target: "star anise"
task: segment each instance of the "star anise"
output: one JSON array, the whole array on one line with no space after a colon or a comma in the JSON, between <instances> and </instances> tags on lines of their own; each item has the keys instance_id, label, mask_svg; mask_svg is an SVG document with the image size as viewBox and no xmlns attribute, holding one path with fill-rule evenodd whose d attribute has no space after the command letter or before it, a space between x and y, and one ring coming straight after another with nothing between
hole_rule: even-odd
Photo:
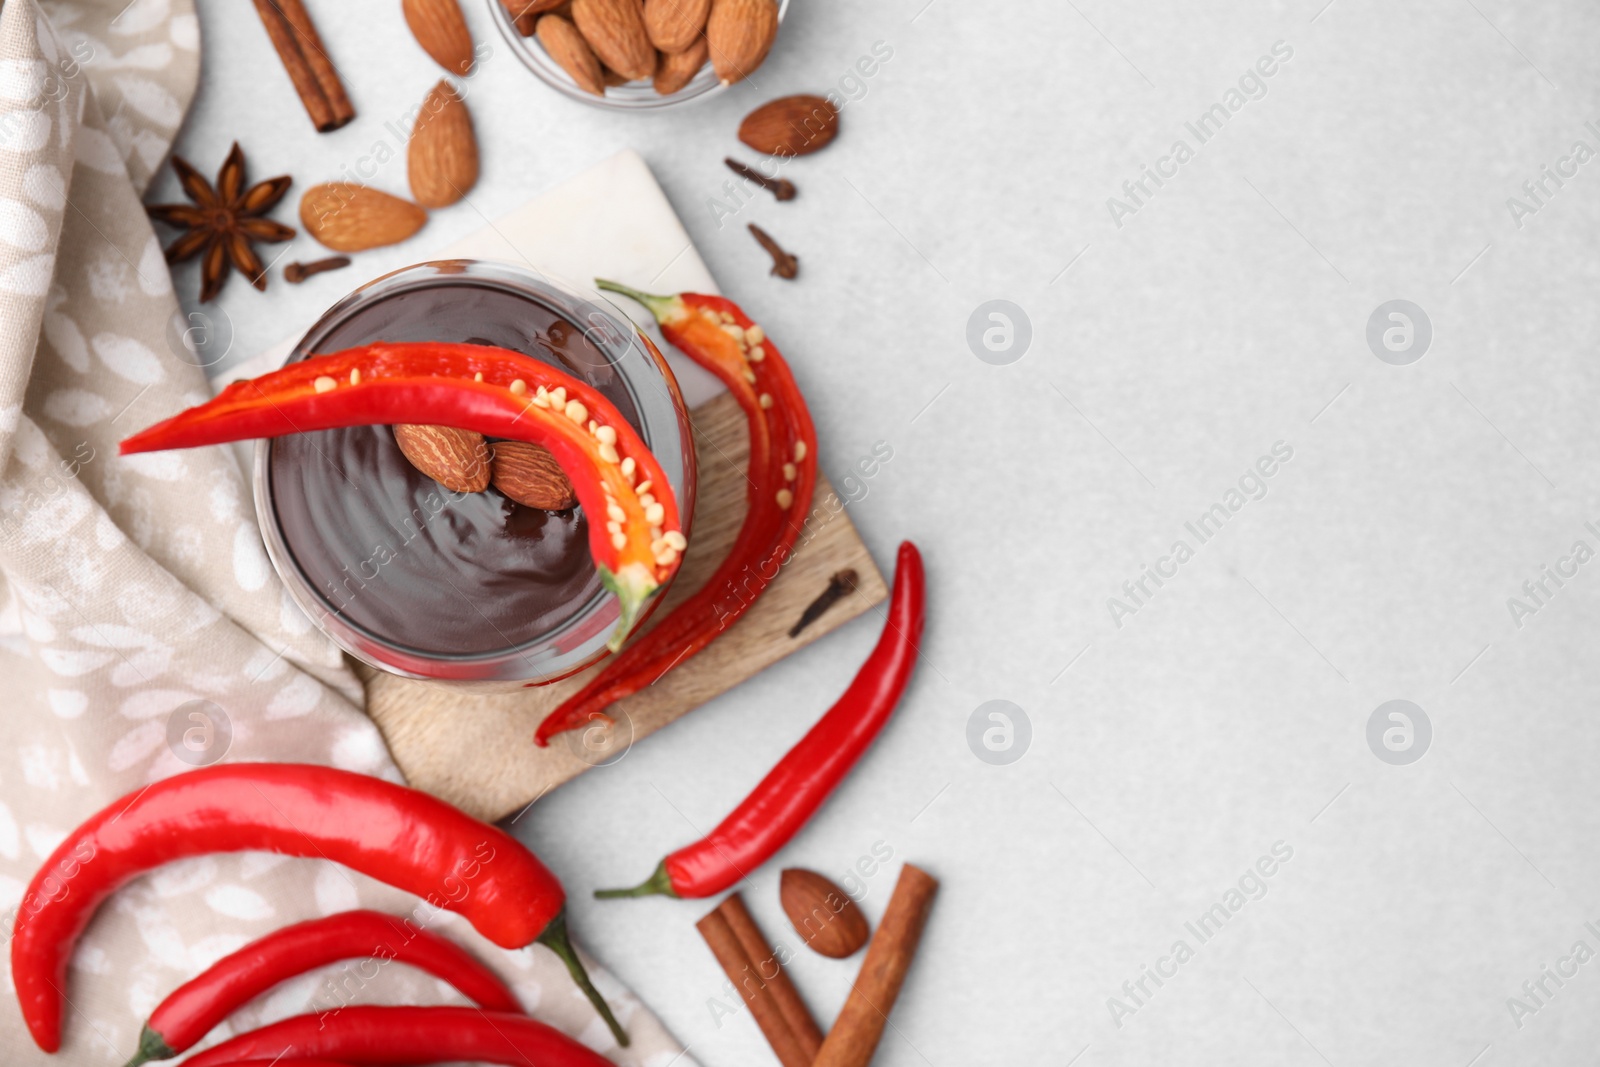
<instances>
[{"instance_id":1,"label":"star anise","mask_svg":"<svg viewBox=\"0 0 1600 1067\"><path fill-rule=\"evenodd\" d=\"M230 267L236 268L259 290L266 290L266 274L252 241L281 242L295 238L296 230L264 217L284 196L292 181L289 175L272 178L245 189L245 157L236 141L212 186L189 162L174 154L170 161L191 204L161 204L147 206L149 217L187 231L164 250L168 262L178 262L203 252L201 302L209 302L217 295L229 275Z\"/></svg>"}]
</instances>

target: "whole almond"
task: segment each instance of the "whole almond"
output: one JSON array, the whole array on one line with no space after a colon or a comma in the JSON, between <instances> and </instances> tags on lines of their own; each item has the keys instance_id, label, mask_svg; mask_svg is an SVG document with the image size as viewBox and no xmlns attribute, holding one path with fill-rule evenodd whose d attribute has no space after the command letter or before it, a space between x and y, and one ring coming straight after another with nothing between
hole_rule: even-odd
<instances>
[{"instance_id":1,"label":"whole almond","mask_svg":"<svg viewBox=\"0 0 1600 1067\"><path fill-rule=\"evenodd\" d=\"M709 52L705 38L702 34L688 49L676 53L662 54L653 81L655 90L661 95L670 95L684 88L705 65Z\"/></svg>"},{"instance_id":2,"label":"whole almond","mask_svg":"<svg viewBox=\"0 0 1600 1067\"><path fill-rule=\"evenodd\" d=\"M456 202L475 184L479 174L479 153L471 118L464 100L447 81L441 79L425 98L408 144L408 179L415 202L429 208L443 207Z\"/></svg>"},{"instance_id":3,"label":"whole almond","mask_svg":"<svg viewBox=\"0 0 1600 1067\"><path fill-rule=\"evenodd\" d=\"M765 59L775 41L778 29L778 0L712 0L705 31L709 45L712 63L720 81L725 85L740 81L755 71Z\"/></svg>"},{"instance_id":4,"label":"whole almond","mask_svg":"<svg viewBox=\"0 0 1600 1067\"><path fill-rule=\"evenodd\" d=\"M712 0L644 0L643 14L645 27L652 44L663 53L670 55L681 52L695 45L705 27Z\"/></svg>"},{"instance_id":5,"label":"whole almond","mask_svg":"<svg viewBox=\"0 0 1600 1067\"><path fill-rule=\"evenodd\" d=\"M395 244L415 234L427 220L427 212L418 205L369 187L347 182L334 182L313 186L304 193L299 206L300 218L307 232L316 240L335 251L350 252Z\"/></svg>"},{"instance_id":6,"label":"whole almond","mask_svg":"<svg viewBox=\"0 0 1600 1067\"><path fill-rule=\"evenodd\" d=\"M779 156L805 155L819 150L833 141L839 129L839 113L829 101L820 96L802 94L775 99L752 111L741 123L738 135L742 142L758 151Z\"/></svg>"},{"instance_id":7,"label":"whole almond","mask_svg":"<svg viewBox=\"0 0 1600 1067\"><path fill-rule=\"evenodd\" d=\"M490 483L489 452L485 438L479 433L448 427L428 425L400 424L392 427L396 443L409 462L419 471L452 492L467 493L484 492Z\"/></svg>"},{"instance_id":8,"label":"whole almond","mask_svg":"<svg viewBox=\"0 0 1600 1067\"><path fill-rule=\"evenodd\" d=\"M813 950L831 958L842 959L854 954L867 941L869 932L867 922L852 898L827 878L810 870L793 868L783 870L780 879L780 899L783 909L796 932Z\"/></svg>"},{"instance_id":9,"label":"whole almond","mask_svg":"<svg viewBox=\"0 0 1600 1067\"><path fill-rule=\"evenodd\" d=\"M543 510L560 511L572 508L577 502L571 482L549 451L541 446L529 442L499 441L492 446L492 483L497 490L516 503Z\"/></svg>"},{"instance_id":10,"label":"whole almond","mask_svg":"<svg viewBox=\"0 0 1600 1067\"><path fill-rule=\"evenodd\" d=\"M405 19L415 38L425 51L448 72L465 75L470 71L474 62L473 43L458 0L402 0L402 8Z\"/></svg>"},{"instance_id":11,"label":"whole almond","mask_svg":"<svg viewBox=\"0 0 1600 1067\"><path fill-rule=\"evenodd\" d=\"M604 95L604 74L599 60L585 39L570 20L555 14L548 14L539 18L536 29L538 40L550 56L574 81L584 91L597 95Z\"/></svg>"},{"instance_id":12,"label":"whole almond","mask_svg":"<svg viewBox=\"0 0 1600 1067\"><path fill-rule=\"evenodd\" d=\"M640 0L574 0L572 10L575 25L598 57L607 67L630 80L652 78L656 62L656 52L645 29Z\"/></svg>"}]
</instances>

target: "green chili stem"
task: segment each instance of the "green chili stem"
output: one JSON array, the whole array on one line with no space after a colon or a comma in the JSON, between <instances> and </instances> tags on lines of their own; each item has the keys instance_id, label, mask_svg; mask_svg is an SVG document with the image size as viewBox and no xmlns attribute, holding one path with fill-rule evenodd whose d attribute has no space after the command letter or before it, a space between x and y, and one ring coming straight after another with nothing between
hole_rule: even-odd
<instances>
[{"instance_id":1,"label":"green chili stem","mask_svg":"<svg viewBox=\"0 0 1600 1067\"><path fill-rule=\"evenodd\" d=\"M630 1039L613 1014L608 1004L592 983L571 942L567 929L565 908L551 921L537 940L557 955L566 966L574 981L589 1000L608 1027L620 1046L627 1047L630 1043Z\"/></svg>"},{"instance_id":2,"label":"green chili stem","mask_svg":"<svg viewBox=\"0 0 1600 1067\"><path fill-rule=\"evenodd\" d=\"M657 895L663 895L676 898L678 895L672 886L670 876L663 861L649 879L637 886L629 888L597 890L595 896L601 899L611 899Z\"/></svg>"}]
</instances>

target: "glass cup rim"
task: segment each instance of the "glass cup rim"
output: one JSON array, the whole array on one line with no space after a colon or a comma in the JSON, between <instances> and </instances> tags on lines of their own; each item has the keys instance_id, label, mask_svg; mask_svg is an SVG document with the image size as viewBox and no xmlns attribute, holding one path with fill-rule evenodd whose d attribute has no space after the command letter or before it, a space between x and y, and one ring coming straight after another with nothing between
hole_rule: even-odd
<instances>
[{"instance_id":1,"label":"glass cup rim","mask_svg":"<svg viewBox=\"0 0 1600 1067\"><path fill-rule=\"evenodd\" d=\"M645 79L607 88L604 96L596 96L580 88L537 42L535 36L523 37L517 30L513 19L503 0L487 0L492 18L511 51L538 79L568 98L602 109L630 112L650 112L679 106L712 97L728 88L719 81L708 63L683 88L663 97ZM790 0L778 0L778 17L780 29Z\"/></svg>"},{"instance_id":2,"label":"glass cup rim","mask_svg":"<svg viewBox=\"0 0 1600 1067\"><path fill-rule=\"evenodd\" d=\"M431 260L386 273L358 287L334 303L309 327L285 359L285 365L306 357L329 333L359 309L400 292L437 285L490 284L513 289L574 319L573 310L585 311L588 329L608 334L600 346L615 367L637 411L641 435L662 464L680 502L686 536L692 519L696 479L692 435L686 406L670 366L629 317L600 292L526 265L486 259ZM272 440L263 438L255 443L252 480L258 523L271 563L293 599L310 620L346 652L374 668L404 677L433 681L544 683L564 677L598 659L620 615L614 595L599 589L575 614L550 632L508 648L469 654L432 652L401 645L343 617L310 583L284 537L273 500L270 464ZM643 379L659 376L660 389L642 389ZM573 640L571 647L550 649L564 638ZM666 589L653 598L658 606Z\"/></svg>"}]
</instances>

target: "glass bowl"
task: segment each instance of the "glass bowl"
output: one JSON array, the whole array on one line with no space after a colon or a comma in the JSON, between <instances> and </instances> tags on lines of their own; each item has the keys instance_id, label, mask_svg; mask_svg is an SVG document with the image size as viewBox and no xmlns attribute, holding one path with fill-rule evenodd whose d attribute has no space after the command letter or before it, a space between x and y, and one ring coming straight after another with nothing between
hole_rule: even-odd
<instances>
[{"instance_id":1,"label":"glass bowl","mask_svg":"<svg viewBox=\"0 0 1600 1067\"><path fill-rule=\"evenodd\" d=\"M405 465L402 485L393 480L397 453L390 437L377 449L373 437L332 437L352 431L325 431L256 443L253 476L256 510L268 556L298 607L343 650L374 668L407 677L494 690L555 682L599 660L620 616L617 600L590 580L593 564L579 531L582 512L520 512L493 492L457 495L422 523L430 530L420 551L398 510L411 506L412 479L448 499L450 493ZM495 343L559 365L605 392L645 439L677 496L687 535L696 489L695 455L687 410L667 361L626 315L598 292L508 263L458 260L423 263L382 276L342 298L309 329L285 362L374 340ZM534 587L487 564L489 538L503 538L519 567L560 551L572 574ZM497 590L502 597L527 596L548 615L515 614L514 626L484 602ZM363 558L349 546L365 547L367 534L392 551ZM364 486L350 479L354 474L384 473ZM449 568L462 557L471 569L463 577ZM397 569L389 563L403 553L416 555ZM312 485L321 476L337 493ZM546 347L560 329L560 347ZM566 590L542 602L546 590Z\"/></svg>"},{"instance_id":2,"label":"glass bowl","mask_svg":"<svg viewBox=\"0 0 1600 1067\"><path fill-rule=\"evenodd\" d=\"M501 0L488 0L491 16L511 50L538 78L568 98L601 108L623 111L649 111L673 107L712 95L724 89L708 62L685 87L675 93L664 96L657 93L649 80L641 80L606 88L605 96L597 96L580 88L573 80L548 54L534 36L523 37L516 29L513 18ZM779 0L778 16L780 27L789 5L789 0Z\"/></svg>"}]
</instances>

